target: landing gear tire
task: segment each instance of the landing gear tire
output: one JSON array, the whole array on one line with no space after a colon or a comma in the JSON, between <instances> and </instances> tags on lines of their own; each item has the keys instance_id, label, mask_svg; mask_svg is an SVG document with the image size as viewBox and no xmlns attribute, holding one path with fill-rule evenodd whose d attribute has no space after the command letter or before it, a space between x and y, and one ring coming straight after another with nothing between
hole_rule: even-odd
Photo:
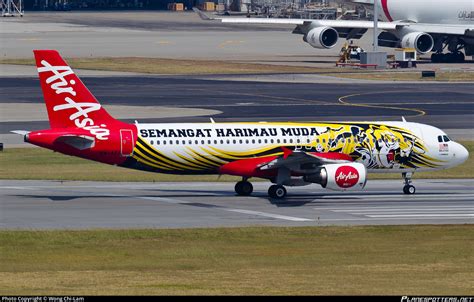
<instances>
[{"instance_id":1,"label":"landing gear tire","mask_svg":"<svg viewBox=\"0 0 474 302\"><path fill-rule=\"evenodd\" d=\"M434 63L441 63L443 59L443 54L435 53L431 55L431 62Z\"/></svg>"},{"instance_id":2,"label":"landing gear tire","mask_svg":"<svg viewBox=\"0 0 474 302\"><path fill-rule=\"evenodd\" d=\"M235 188L235 192L240 196L248 196L252 194L253 190L253 186L250 182L246 181L240 181L236 183Z\"/></svg>"},{"instance_id":3,"label":"landing gear tire","mask_svg":"<svg viewBox=\"0 0 474 302\"><path fill-rule=\"evenodd\" d=\"M268 190L268 194L271 198L278 199L282 199L286 197L287 192L284 186L280 185L272 185Z\"/></svg>"},{"instance_id":4,"label":"landing gear tire","mask_svg":"<svg viewBox=\"0 0 474 302\"><path fill-rule=\"evenodd\" d=\"M405 185L403 188L403 190L404 194L408 194L410 195L415 194L416 190L416 188L412 185Z\"/></svg>"},{"instance_id":5,"label":"landing gear tire","mask_svg":"<svg viewBox=\"0 0 474 302\"><path fill-rule=\"evenodd\" d=\"M465 61L465 55L461 52L456 52L454 53L438 53L432 54L431 59L432 63L464 63Z\"/></svg>"}]
</instances>

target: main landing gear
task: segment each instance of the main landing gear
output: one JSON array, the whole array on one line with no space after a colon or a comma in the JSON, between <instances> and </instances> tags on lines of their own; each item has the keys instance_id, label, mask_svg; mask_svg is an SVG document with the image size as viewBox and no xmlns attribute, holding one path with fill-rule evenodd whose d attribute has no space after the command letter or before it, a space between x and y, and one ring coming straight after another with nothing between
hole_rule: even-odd
<instances>
[{"instance_id":1,"label":"main landing gear","mask_svg":"<svg viewBox=\"0 0 474 302\"><path fill-rule=\"evenodd\" d=\"M432 63L464 63L465 61L465 56L462 52L458 51L457 52L443 53L436 53L432 54L431 59Z\"/></svg>"},{"instance_id":2,"label":"main landing gear","mask_svg":"<svg viewBox=\"0 0 474 302\"><path fill-rule=\"evenodd\" d=\"M416 189L412 184L411 186L412 181L411 180L413 173L409 172L410 173L402 173L402 175L404 179L404 184L403 190L404 194L415 194L416 190Z\"/></svg>"},{"instance_id":3,"label":"main landing gear","mask_svg":"<svg viewBox=\"0 0 474 302\"><path fill-rule=\"evenodd\" d=\"M235 187L235 191L237 195L242 196L248 196L252 194L253 190L253 186L245 177L243 180L236 183ZM273 185L269 187L268 193L269 197L276 199L282 199L286 197L287 192L284 186L282 185Z\"/></svg>"},{"instance_id":4,"label":"main landing gear","mask_svg":"<svg viewBox=\"0 0 474 302\"><path fill-rule=\"evenodd\" d=\"M282 185L273 185L268 189L268 193L269 197L276 199L282 199L286 197L287 192L284 186Z\"/></svg>"},{"instance_id":5,"label":"main landing gear","mask_svg":"<svg viewBox=\"0 0 474 302\"><path fill-rule=\"evenodd\" d=\"M236 183L235 188L235 192L240 196L248 196L252 194L253 190L253 186L245 177L243 180Z\"/></svg>"},{"instance_id":6,"label":"main landing gear","mask_svg":"<svg viewBox=\"0 0 474 302\"><path fill-rule=\"evenodd\" d=\"M270 198L277 199L283 199L287 196L287 191L283 185L282 185L286 180L290 178L290 170L284 168L280 168L277 177L274 181L275 184L270 186L268 190L268 194ZM242 196L248 196L252 194L253 190L253 186L248 180L245 176L241 181L237 182L235 186L235 191L237 195Z\"/></svg>"}]
</instances>

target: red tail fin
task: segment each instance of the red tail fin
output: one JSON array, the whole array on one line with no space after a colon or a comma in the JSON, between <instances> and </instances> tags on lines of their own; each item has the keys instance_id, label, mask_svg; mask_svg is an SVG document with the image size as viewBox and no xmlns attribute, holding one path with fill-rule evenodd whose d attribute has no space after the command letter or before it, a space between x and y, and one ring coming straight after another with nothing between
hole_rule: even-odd
<instances>
[{"instance_id":1,"label":"red tail fin","mask_svg":"<svg viewBox=\"0 0 474 302\"><path fill-rule=\"evenodd\" d=\"M115 121L99 103L68 65L55 50L35 50L34 52L42 89L47 109L51 128L62 128L77 127L87 130L97 138L101 140L106 139L110 132L107 124L111 124Z\"/></svg>"}]
</instances>

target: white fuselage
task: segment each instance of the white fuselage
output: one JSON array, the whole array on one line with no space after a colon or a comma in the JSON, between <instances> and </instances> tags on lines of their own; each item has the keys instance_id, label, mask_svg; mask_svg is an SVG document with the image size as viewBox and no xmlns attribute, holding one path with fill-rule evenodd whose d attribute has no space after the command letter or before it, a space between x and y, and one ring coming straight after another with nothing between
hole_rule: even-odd
<instances>
[{"instance_id":1,"label":"white fuselage","mask_svg":"<svg viewBox=\"0 0 474 302\"><path fill-rule=\"evenodd\" d=\"M474 24L474 0L386 0L375 0L379 9L379 19L386 21L409 21L419 23L442 24Z\"/></svg>"},{"instance_id":2,"label":"white fuselage","mask_svg":"<svg viewBox=\"0 0 474 302\"><path fill-rule=\"evenodd\" d=\"M282 147L309 152L324 153L339 153L350 156L354 161L362 163L372 172L397 172L424 171L448 168L459 163L467 153L462 146L452 141L438 142L438 137L447 135L437 128L422 124L402 122L385 122L363 123L356 122L352 123L214 123L166 124L137 124L138 135L139 139L134 151L134 158L141 163L165 172L173 173L182 171L207 172L229 162L240 159L253 158L281 154Z\"/></svg>"}]
</instances>

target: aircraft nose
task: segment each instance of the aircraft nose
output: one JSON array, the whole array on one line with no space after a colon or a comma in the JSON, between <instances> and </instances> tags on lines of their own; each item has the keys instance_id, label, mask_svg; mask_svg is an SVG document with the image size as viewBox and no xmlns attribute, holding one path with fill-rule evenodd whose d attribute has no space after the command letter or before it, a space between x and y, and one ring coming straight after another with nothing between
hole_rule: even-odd
<instances>
[{"instance_id":1,"label":"aircraft nose","mask_svg":"<svg viewBox=\"0 0 474 302\"><path fill-rule=\"evenodd\" d=\"M454 151L454 156L456 157L456 161L460 164L466 161L469 156L469 153L467 149L462 145L458 143L456 143L456 147Z\"/></svg>"}]
</instances>

